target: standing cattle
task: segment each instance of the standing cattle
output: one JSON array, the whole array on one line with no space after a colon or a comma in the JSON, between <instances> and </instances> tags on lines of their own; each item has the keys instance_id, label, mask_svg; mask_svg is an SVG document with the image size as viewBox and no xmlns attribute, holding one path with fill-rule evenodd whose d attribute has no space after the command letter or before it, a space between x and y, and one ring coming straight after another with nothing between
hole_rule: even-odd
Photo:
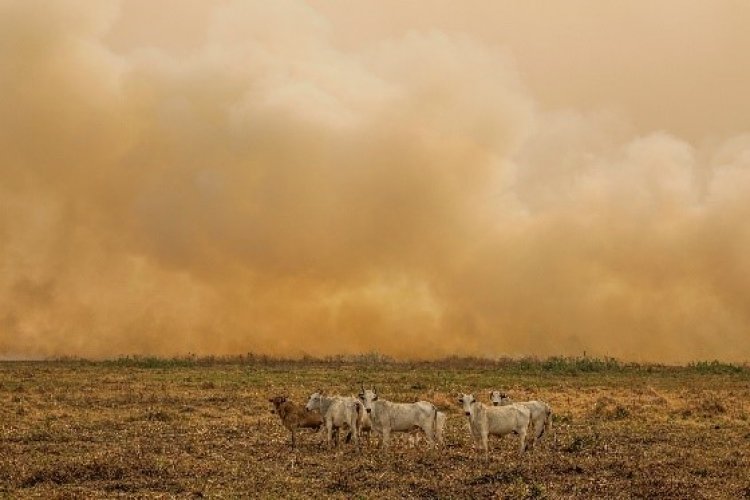
<instances>
[{"instance_id":1,"label":"standing cattle","mask_svg":"<svg viewBox=\"0 0 750 500\"><path fill-rule=\"evenodd\" d=\"M379 399L375 388L371 390L362 390L359 396L370 418L372 429L381 437L384 448L388 448L391 432L410 432L415 427L423 429L429 443L434 443L437 424L437 410L434 404L424 401L413 403L396 403Z\"/></svg>"},{"instance_id":2,"label":"standing cattle","mask_svg":"<svg viewBox=\"0 0 750 500\"><path fill-rule=\"evenodd\" d=\"M312 412L306 410L283 396L277 396L269 399L274 406L272 413L278 414L284 427L288 429L291 433L291 439L292 447L296 447L296 430L303 428L310 428L317 431L323 424L323 419L320 413L316 411Z\"/></svg>"},{"instance_id":3,"label":"standing cattle","mask_svg":"<svg viewBox=\"0 0 750 500\"><path fill-rule=\"evenodd\" d=\"M311 395L306 406L307 411L319 411L323 418L327 431L327 443L330 448L332 444L333 433L335 429L340 429L348 432L347 442L352 437L356 445L359 446L359 428L360 416L362 412L362 405L356 398L337 396L329 397L325 396L319 391Z\"/></svg>"},{"instance_id":4,"label":"standing cattle","mask_svg":"<svg viewBox=\"0 0 750 500\"><path fill-rule=\"evenodd\" d=\"M546 402L534 401L519 402L515 404L523 405L530 410L533 429L532 439L529 447L533 448L536 443L545 433L551 431L551 417L552 411L550 406ZM506 394L495 390L490 392L490 400L494 406L506 406L515 403Z\"/></svg>"},{"instance_id":5,"label":"standing cattle","mask_svg":"<svg viewBox=\"0 0 750 500\"><path fill-rule=\"evenodd\" d=\"M470 429L474 443L488 455L488 435L495 435L502 436L512 433L519 435L519 453L522 454L526 449L526 437L531 420L530 410L524 406L515 404L504 406L488 406L476 400L472 394L463 394L458 400L468 418Z\"/></svg>"}]
</instances>

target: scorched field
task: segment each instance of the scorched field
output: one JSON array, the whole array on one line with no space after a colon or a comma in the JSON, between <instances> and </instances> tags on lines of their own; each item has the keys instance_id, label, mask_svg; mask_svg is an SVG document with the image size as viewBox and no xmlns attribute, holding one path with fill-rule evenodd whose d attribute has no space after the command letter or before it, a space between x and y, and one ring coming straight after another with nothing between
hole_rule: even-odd
<instances>
[{"instance_id":1,"label":"scorched field","mask_svg":"<svg viewBox=\"0 0 750 500\"><path fill-rule=\"evenodd\" d=\"M376 356L322 360L283 361L250 356L230 359L200 358L173 359L127 358L97 363L77 360L0 363L0 496L49 498L130 496L161 497L388 497L629 498L750 498L750 367L705 362L683 367L632 365L596 359L498 360L453 359L429 363L400 363ZM321 389L330 394L356 395L361 385L376 386L381 397L395 402L429 401L448 414L444 446L434 449L397 435L389 452L377 448L375 441L359 450L349 443L332 450L325 448L323 434L302 430L296 451L291 448L289 436L267 399L280 394L304 405L312 392ZM492 439L489 460L473 449L467 423L457 402L458 393L472 393L486 404L490 389L503 390L516 400L540 399L553 407L552 430L533 451L519 457L514 436Z\"/></svg>"}]
</instances>

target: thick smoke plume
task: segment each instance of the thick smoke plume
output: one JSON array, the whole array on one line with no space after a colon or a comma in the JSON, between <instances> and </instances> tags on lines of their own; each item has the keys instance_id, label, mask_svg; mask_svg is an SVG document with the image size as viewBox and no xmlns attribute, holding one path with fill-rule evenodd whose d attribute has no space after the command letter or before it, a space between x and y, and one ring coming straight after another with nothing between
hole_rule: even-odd
<instances>
[{"instance_id":1,"label":"thick smoke plume","mask_svg":"<svg viewBox=\"0 0 750 500\"><path fill-rule=\"evenodd\" d=\"M476 2L458 10L454 2L133 1L123 2L0 0L0 357L254 352L295 356L376 351L406 359L452 355L588 354L670 362L712 358L734 361L750 359L750 135L746 120L750 115L749 8L745 2L629 2L625 8L584 1L558 5L499 7L496 2Z\"/></svg>"}]
</instances>

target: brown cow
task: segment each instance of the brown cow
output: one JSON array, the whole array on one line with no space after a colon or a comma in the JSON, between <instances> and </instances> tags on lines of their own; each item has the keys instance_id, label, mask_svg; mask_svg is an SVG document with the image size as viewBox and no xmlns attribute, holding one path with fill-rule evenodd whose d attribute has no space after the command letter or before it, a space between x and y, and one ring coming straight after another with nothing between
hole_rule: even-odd
<instances>
[{"instance_id":1,"label":"brown cow","mask_svg":"<svg viewBox=\"0 0 750 500\"><path fill-rule=\"evenodd\" d=\"M303 407L296 404L283 396L277 396L267 400L275 406L272 412L278 414L283 426L291 432L292 447L296 447L296 430L303 428L310 428L318 431L323 424L323 419L319 412L315 411L308 411Z\"/></svg>"}]
</instances>

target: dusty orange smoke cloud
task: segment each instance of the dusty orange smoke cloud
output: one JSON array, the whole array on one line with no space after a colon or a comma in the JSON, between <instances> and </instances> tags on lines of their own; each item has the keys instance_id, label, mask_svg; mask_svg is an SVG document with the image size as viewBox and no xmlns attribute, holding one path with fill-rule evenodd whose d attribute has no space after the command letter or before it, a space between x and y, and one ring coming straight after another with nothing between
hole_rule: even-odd
<instances>
[{"instance_id":1,"label":"dusty orange smoke cloud","mask_svg":"<svg viewBox=\"0 0 750 500\"><path fill-rule=\"evenodd\" d=\"M669 362L713 358L737 361L750 359L750 137L741 110L750 110L747 31L734 28L750 11L744 2L701 4L662 3L655 21L650 6L599 9L598 18L574 17L600 2L570 4L573 12L477 3L457 14L451 3L397 3L371 20L365 14L381 3L255 2L39 2L25 0L0 2L0 356L216 353L324 354L375 351L408 358L450 355L591 354ZM599 82L596 74L615 75L620 67L623 78ZM569 58L570 71L561 71L557 53Z\"/></svg>"}]
</instances>

